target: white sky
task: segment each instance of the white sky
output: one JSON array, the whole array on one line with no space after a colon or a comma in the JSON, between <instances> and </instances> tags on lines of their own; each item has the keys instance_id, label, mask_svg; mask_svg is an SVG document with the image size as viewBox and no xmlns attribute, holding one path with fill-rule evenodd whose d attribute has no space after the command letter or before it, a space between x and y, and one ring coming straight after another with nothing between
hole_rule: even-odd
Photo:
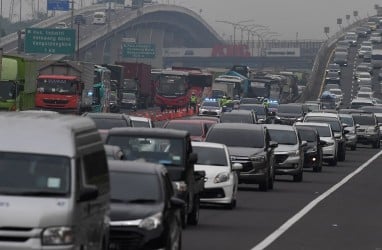
<instances>
[{"instance_id":1,"label":"white sky","mask_svg":"<svg viewBox=\"0 0 382 250\"><path fill-rule=\"evenodd\" d=\"M155 0L161 3L167 3L180 5L191 9L198 13L202 10L201 15L220 35L224 35L224 39L229 39L233 33L233 29L232 25L216 22L216 20L221 20L235 23L244 20L254 20L245 24L255 24L268 26L270 31L281 34L272 38L277 39L296 39L296 34L298 39L325 39L324 29L325 25L330 27L330 34L333 34L340 29L337 23L337 18L342 18L344 27L347 23L345 18L347 14L351 15L351 21L354 21L353 11L357 9L360 18L375 15L374 5L378 4L382 7L382 1L372 0L237 0L233 1L225 0ZM14 20L18 20L19 16L19 7L20 1L23 3L23 17L31 16L30 12L32 2L34 2L36 7L38 1L40 4L40 8L46 9L46 0L19 0L14 0L15 4L14 11ZM10 0L0 0L3 4L3 16L8 17ZM74 0L77 7L82 2L86 6L96 0ZM240 39L240 30L236 35L236 39Z\"/></svg>"}]
</instances>

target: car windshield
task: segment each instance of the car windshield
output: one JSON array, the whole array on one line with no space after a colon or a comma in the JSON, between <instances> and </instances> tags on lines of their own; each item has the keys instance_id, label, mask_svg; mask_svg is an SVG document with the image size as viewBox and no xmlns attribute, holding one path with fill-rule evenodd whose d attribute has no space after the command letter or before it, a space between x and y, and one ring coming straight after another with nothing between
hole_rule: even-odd
<instances>
[{"instance_id":1,"label":"car windshield","mask_svg":"<svg viewBox=\"0 0 382 250\"><path fill-rule=\"evenodd\" d=\"M342 93L343 92L339 89L331 89L330 92L337 95L341 95Z\"/></svg>"},{"instance_id":2,"label":"car windshield","mask_svg":"<svg viewBox=\"0 0 382 250\"><path fill-rule=\"evenodd\" d=\"M202 106L207 107L219 107L219 103L217 102L203 102Z\"/></svg>"},{"instance_id":3,"label":"car windshield","mask_svg":"<svg viewBox=\"0 0 382 250\"><path fill-rule=\"evenodd\" d=\"M221 114L220 121L222 123L247 123L252 124L253 122L253 121L250 114L240 114L228 112Z\"/></svg>"},{"instance_id":4,"label":"car windshield","mask_svg":"<svg viewBox=\"0 0 382 250\"><path fill-rule=\"evenodd\" d=\"M109 119L103 118L91 117L94 122L95 122L97 129L110 129L116 127L128 127L128 123L123 119Z\"/></svg>"},{"instance_id":5,"label":"car windshield","mask_svg":"<svg viewBox=\"0 0 382 250\"><path fill-rule=\"evenodd\" d=\"M356 124L363 125L376 125L376 121L374 117L375 116L369 116L371 115L365 116L353 115L354 121Z\"/></svg>"},{"instance_id":6,"label":"car windshield","mask_svg":"<svg viewBox=\"0 0 382 250\"><path fill-rule=\"evenodd\" d=\"M354 126L354 119L351 117L346 117L340 116L340 118L341 122L346 124L347 126L352 127Z\"/></svg>"},{"instance_id":7,"label":"car windshield","mask_svg":"<svg viewBox=\"0 0 382 250\"><path fill-rule=\"evenodd\" d=\"M132 124L132 127L144 127L148 128L150 127L150 123L147 121L141 121L135 120L131 120Z\"/></svg>"},{"instance_id":8,"label":"car windshield","mask_svg":"<svg viewBox=\"0 0 382 250\"><path fill-rule=\"evenodd\" d=\"M306 117L305 121L308 122L318 122L322 123L322 122L330 124L331 127L333 132L340 132L342 131L341 126L339 120L335 118L325 117Z\"/></svg>"},{"instance_id":9,"label":"car windshield","mask_svg":"<svg viewBox=\"0 0 382 250\"><path fill-rule=\"evenodd\" d=\"M281 130L273 129L269 129L269 133L272 141L276 141L279 144L289 145L293 145L297 144L297 136L295 132L293 131Z\"/></svg>"},{"instance_id":10,"label":"car windshield","mask_svg":"<svg viewBox=\"0 0 382 250\"><path fill-rule=\"evenodd\" d=\"M337 64L329 64L328 69L331 70L340 70L340 66Z\"/></svg>"},{"instance_id":11,"label":"car windshield","mask_svg":"<svg viewBox=\"0 0 382 250\"><path fill-rule=\"evenodd\" d=\"M299 129L297 128L299 135L302 141L312 142L316 142L317 140L316 133L314 131L303 129Z\"/></svg>"},{"instance_id":12,"label":"car windshield","mask_svg":"<svg viewBox=\"0 0 382 250\"><path fill-rule=\"evenodd\" d=\"M330 128L327 126L322 126L306 125L299 125L295 127L303 126L301 127L305 127L304 126L316 129L316 130L318 133L320 137L331 137L331 135Z\"/></svg>"},{"instance_id":13,"label":"car windshield","mask_svg":"<svg viewBox=\"0 0 382 250\"><path fill-rule=\"evenodd\" d=\"M193 123L179 122L173 121L175 122L170 122L164 127L170 129L184 130L189 132L191 136L202 136L203 134L202 124L200 123Z\"/></svg>"},{"instance_id":14,"label":"car windshield","mask_svg":"<svg viewBox=\"0 0 382 250\"><path fill-rule=\"evenodd\" d=\"M264 106L243 104L244 105L240 105L240 109L243 110L254 110L257 115L264 115L266 114L266 110L265 110Z\"/></svg>"},{"instance_id":15,"label":"car windshield","mask_svg":"<svg viewBox=\"0 0 382 250\"><path fill-rule=\"evenodd\" d=\"M111 196L112 202L129 203L156 203L161 201L163 196L159 178L156 174L150 173L127 172L123 172L111 171L110 174Z\"/></svg>"},{"instance_id":16,"label":"car windshield","mask_svg":"<svg viewBox=\"0 0 382 250\"><path fill-rule=\"evenodd\" d=\"M264 146L264 136L262 130L254 129L250 130L244 129L240 129L227 129L211 129L205 141L224 144L229 147L242 147L263 148Z\"/></svg>"},{"instance_id":17,"label":"car windshield","mask_svg":"<svg viewBox=\"0 0 382 250\"><path fill-rule=\"evenodd\" d=\"M330 71L327 73L327 77L339 77L338 73L334 71Z\"/></svg>"},{"instance_id":18,"label":"car windshield","mask_svg":"<svg viewBox=\"0 0 382 250\"><path fill-rule=\"evenodd\" d=\"M358 93L357 96L359 98L371 98L371 94L369 93Z\"/></svg>"},{"instance_id":19,"label":"car windshield","mask_svg":"<svg viewBox=\"0 0 382 250\"><path fill-rule=\"evenodd\" d=\"M126 156L126 160L143 160L148 162L157 163L174 166L182 166L185 151L182 139L174 139L140 136L111 135L107 139L106 144L120 146Z\"/></svg>"},{"instance_id":20,"label":"car windshield","mask_svg":"<svg viewBox=\"0 0 382 250\"><path fill-rule=\"evenodd\" d=\"M0 152L0 195L33 196L64 197L70 195L70 188L71 184L70 179L70 160L68 157L47 155L29 154L23 153Z\"/></svg>"},{"instance_id":21,"label":"car windshield","mask_svg":"<svg viewBox=\"0 0 382 250\"><path fill-rule=\"evenodd\" d=\"M302 108L301 106L289 105L279 105L278 109L278 113L296 113L301 114L303 113Z\"/></svg>"},{"instance_id":22,"label":"car windshield","mask_svg":"<svg viewBox=\"0 0 382 250\"><path fill-rule=\"evenodd\" d=\"M316 103L307 103L306 105L308 109L308 111L313 112L311 111L316 111L320 110L320 104Z\"/></svg>"},{"instance_id":23,"label":"car windshield","mask_svg":"<svg viewBox=\"0 0 382 250\"><path fill-rule=\"evenodd\" d=\"M228 166L227 157L224 149L222 148L205 147L201 146L193 146L193 152L197 154L198 155L198 159L196 164L204 165L223 166Z\"/></svg>"}]
</instances>

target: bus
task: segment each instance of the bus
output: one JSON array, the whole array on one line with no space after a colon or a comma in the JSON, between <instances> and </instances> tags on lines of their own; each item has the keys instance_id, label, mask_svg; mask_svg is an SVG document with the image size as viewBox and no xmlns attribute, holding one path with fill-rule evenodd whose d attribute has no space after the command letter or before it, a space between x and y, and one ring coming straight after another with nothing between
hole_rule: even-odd
<instances>
[{"instance_id":1,"label":"bus","mask_svg":"<svg viewBox=\"0 0 382 250\"><path fill-rule=\"evenodd\" d=\"M92 112L110 112L110 105L111 81L111 71L107 68L102 66L96 65L95 64L94 76L94 80L92 96L93 97L92 106Z\"/></svg>"}]
</instances>

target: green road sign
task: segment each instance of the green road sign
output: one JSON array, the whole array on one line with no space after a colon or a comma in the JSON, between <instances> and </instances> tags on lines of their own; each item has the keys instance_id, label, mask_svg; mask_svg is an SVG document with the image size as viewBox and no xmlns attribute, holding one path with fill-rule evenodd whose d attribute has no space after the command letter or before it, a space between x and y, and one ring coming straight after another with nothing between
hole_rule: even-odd
<instances>
[{"instance_id":1,"label":"green road sign","mask_svg":"<svg viewBox=\"0 0 382 250\"><path fill-rule=\"evenodd\" d=\"M122 44L122 52L123 57L128 58L154 58L156 54L155 45L153 44L143 44L131 43L127 42Z\"/></svg>"},{"instance_id":2,"label":"green road sign","mask_svg":"<svg viewBox=\"0 0 382 250\"><path fill-rule=\"evenodd\" d=\"M75 29L54 29L32 28L26 28L25 39L25 52L28 53L65 54L73 54L75 51L75 46L76 42L75 37Z\"/></svg>"}]
</instances>

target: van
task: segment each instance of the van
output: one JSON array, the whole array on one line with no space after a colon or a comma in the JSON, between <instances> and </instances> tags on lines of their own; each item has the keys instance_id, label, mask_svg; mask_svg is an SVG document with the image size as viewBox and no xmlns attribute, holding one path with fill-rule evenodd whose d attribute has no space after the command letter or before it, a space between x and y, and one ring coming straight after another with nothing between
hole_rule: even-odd
<instances>
[{"instance_id":1,"label":"van","mask_svg":"<svg viewBox=\"0 0 382 250\"><path fill-rule=\"evenodd\" d=\"M89 118L40 112L32 113L12 112L0 114L0 136L2 140L0 148L0 249L14 250L39 249L107 249L109 234L109 211L110 187L107 161L103 143L93 121Z\"/></svg>"},{"instance_id":2,"label":"van","mask_svg":"<svg viewBox=\"0 0 382 250\"><path fill-rule=\"evenodd\" d=\"M106 13L104 12L95 12L93 15L93 24L105 24L106 22Z\"/></svg>"}]
</instances>

